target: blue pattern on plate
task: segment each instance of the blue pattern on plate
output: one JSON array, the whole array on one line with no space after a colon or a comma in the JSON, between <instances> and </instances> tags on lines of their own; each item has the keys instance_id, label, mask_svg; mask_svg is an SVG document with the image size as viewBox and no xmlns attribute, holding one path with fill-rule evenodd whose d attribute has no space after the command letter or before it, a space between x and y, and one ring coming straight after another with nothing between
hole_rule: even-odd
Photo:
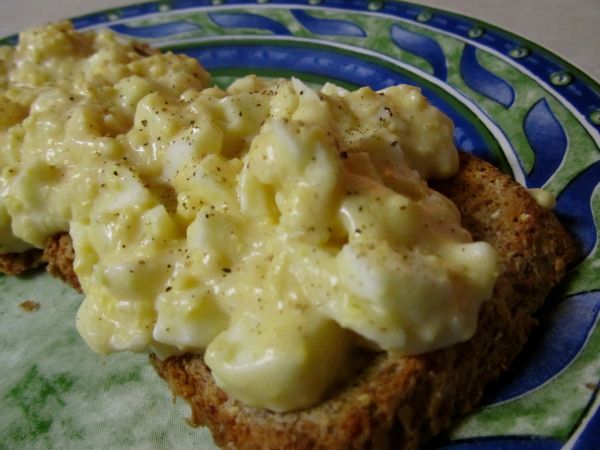
<instances>
[{"instance_id":1,"label":"blue pattern on plate","mask_svg":"<svg viewBox=\"0 0 600 450\"><path fill-rule=\"evenodd\" d=\"M177 35L189 32L201 30L200 26L194 23L186 21L174 21L172 22L168 22L145 26L131 26L124 24L116 24L109 27L110 28L118 33L139 38L157 38Z\"/></svg>"},{"instance_id":2,"label":"blue pattern on plate","mask_svg":"<svg viewBox=\"0 0 600 450\"><path fill-rule=\"evenodd\" d=\"M543 324L543 333L538 332L533 334L518 361L511 370L509 383L501 386L496 390L493 398L489 398L486 403L494 403L511 399L538 387L555 376L571 362L582 348L595 324L600 310L600 292L592 292L577 295L567 298L555 304L551 303L542 312L540 320Z\"/></svg>"},{"instance_id":3,"label":"blue pattern on plate","mask_svg":"<svg viewBox=\"0 0 600 450\"><path fill-rule=\"evenodd\" d=\"M528 56L514 62L518 65L537 76L544 82L549 82L551 75L566 68L574 77L573 81L567 86L558 88L561 95L579 111L586 115L600 107L600 92L592 87L595 83L587 76L577 69L571 66L559 57L532 43L527 43L531 51ZM454 34L469 41L477 41L489 48L507 56L515 47L515 42L520 42L520 38L508 32L490 26L474 19L435 10L432 19L427 21L427 25L448 33ZM420 13L430 9L424 8L415 8L415 6L398 2L384 2L383 7L377 12L394 14L400 17L415 20ZM472 38L468 33L475 27L480 27L484 32L480 37ZM327 6L343 8L345 2L341 0L330 0ZM346 8L360 9L360 2L353 2ZM598 130L600 130L600 125L592 123L588 116L586 120Z\"/></svg>"},{"instance_id":4,"label":"blue pattern on plate","mask_svg":"<svg viewBox=\"0 0 600 450\"><path fill-rule=\"evenodd\" d=\"M398 25L393 25L390 32L392 41L401 49L425 59L432 67L434 76L442 80L446 80L447 74L447 66L445 54L437 41L427 36L409 31Z\"/></svg>"},{"instance_id":5,"label":"blue pattern on plate","mask_svg":"<svg viewBox=\"0 0 600 450\"><path fill-rule=\"evenodd\" d=\"M524 131L528 141L533 150L536 155L536 159L533 169L527 176L527 183L529 187L541 187L558 168L565 154L568 144L567 136L561 124L553 113L545 97L534 105L527 114L524 123ZM539 157L543 155L543 159Z\"/></svg>"},{"instance_id":6,"label":"blue pattern on plate","mask_svg":"<svg viewBox=\"0 0 600 450\"><path fill-rule=\"evenodd\" d=\"M600 179L600 161L597 161L572 180L569 184L561 193L557 199L555 210L561 219L562 223L568 227L577 240L583 255L588 255L593 249L596 243L598 232L595 227L591 203L592 194L598 186L598 182Z\"/></svg>"},{"instance_id":7,"label":"blue pattern on plate","mask_svg":"<svg viewBox=\"0 0 600 450\"><path fill-rule=\"evenodd\" d=\"M506 108L511 107L515 99L515 92L511 85L507 82L482 66L477 60L476 47L472 45L466 44L463 50L460 62L460 69L462 77L468 87L488 98L502 105Z\"/></svg>"},{"instance_id":8,"label":"blue pattern on plate","mask_svg":"<svg viewBox=\"0 0 600 450\"><path fill-rule=\"evenodd\" d=\"M518 65L536 75L544 82L548 82L553 73L567 69L574 76L572 81L566 86L558 88L565 99L586 116L586 120L599 131L600 124L593 123L588 114L600 108L600 93L592 87L595 83L579 70L571 66L559 57L532 43L528 45L531 51L526 57L515 60ZM478 41L491 49L507 56L515 47L515 42L519 43L521 39L510 33L487 25L474 19L435 10L432 18L427 21L427 25L436 29L459 36L469 41ZM378 12L417 22L418 14L430 10L409 3L383 1ZM327 0L326 7L356 11L367 11L369 2L356 0ZM101 12L72 19L78 28L100 25L110 21L108 12ZM140 11L140 16L157 11L162 2L151 2L144 4L124 7L120 9L124 17L132 15L130 11ZM212 6L212 2L208 0L172 0L170 7L175 10ZM307 0L270 0L270 4L307 6ZM468 35L474 26L480 26L485 32L479 37L473 38ZM256 0L230 0L227 4L256 5Z\"/></svg>"},{"instance_id":9,"label":"blue pattern on plate","mask_svg":"<svg viewBox=\"0 0 600 450\"><path fill-rule=\"evenodd\" d=\"M308 30L313 33L319 35L364 37L367 35L361 27L348 21L332 19L317 18L310 15L306 12L298 9L291 10L291 11L295 19Z\"/></svg>"},{"instance_id":10,"label":"blue pattern on plate","mask_svg":"<svg viewBox=\"0 0 600 450\"><path fill-rule=\"evenodd\" d=\"M137 18L142 15L156 13L160 11L160 7L165 5L164 3L154 2L148 3L142 3L129 6L126 8L119 8L120 16L121 19L130 18Z\"/></svg>"},{"instance_id":11,"label":"blue pattern on plate","mask_svg":"<svg viewBox=\"0 0 600 450\"><path fill-rule=\"evenodd\" d=\"M458 441L438 447L438 450L557 450L561 449L563 442L556 439L534 436L517 436L513 437L481 437L474 439L467 439Z\"/></svg>"},{"instance_id":12,"label":"blue pattern on plate","mask_svg":"<svg viewBox=\"0 0 600 450\"><path fill-rule=\"evenodd\" d=\"M224 28L260 29L270 32L277 35L291 35L290 31L281 23L268 17L255 14L245 13L208 13L209 18L216 24Z\"/></svg>"}]
</instances>

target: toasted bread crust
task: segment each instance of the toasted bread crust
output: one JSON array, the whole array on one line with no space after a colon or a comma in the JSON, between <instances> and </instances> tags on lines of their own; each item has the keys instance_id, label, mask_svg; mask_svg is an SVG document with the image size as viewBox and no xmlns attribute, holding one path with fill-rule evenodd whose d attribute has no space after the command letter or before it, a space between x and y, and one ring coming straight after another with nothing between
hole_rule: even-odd
<instances>
[{"instance_id":1,"label":"toasted bread crust","mask_svg":"<svg viewBox=\"0 0 600 450\"><path fill-rule=\"evenodd\" d=\"M162 361L152 355L151 361L157 372L169 385L175 394L188 401L192 409L191 424L209 426L216 442L225 449L413 449L448 426L454 417L470 410L480 400L485 386L505 370L524 345L535 322L532 315L541 305L551 289L563 276L567 266L576 258L575 246L554 215L540 207L522 187L490 165L476 158L462 154L460 172L452 179L434 185L458 205L465 226L476 240L485 240L497 249L505 268L496 285L492 300L484 303L480 311L478 331L469 341L427 354L409 357L381 354L369 358L362 372L315 407L298 412L276 413L247 406L227 396L215 383L201 355L183 355ZM79 289L73 266L73 252L70 239L65 233L50 240L44 253L50 272Z\"/></svg>"},{"instance_id":2,"label":"toasted bread crust","mask_svg":"<svg viewBox=\"0 0 600 450\"><path fill-rule=\"evenodd\" d=\"M0 254L0 272L9 275L17 275L44 264L42 257L42 251L34 248L21 253L16 253Z\"/></svg>"},{"instance_id":3,"label":"toasted bread crust","mask_svg":"<svg viewBox=\"0 0 600 450\"><path fill-rule=\"evenodd\" d=\"M75 257L72 241L68 233L60 233L47 240L43 253L43 259L47 264L46 270L56 277L60 278L79 292L82 292L81 287L73 266Z\"/></svg>"}]
</instances>

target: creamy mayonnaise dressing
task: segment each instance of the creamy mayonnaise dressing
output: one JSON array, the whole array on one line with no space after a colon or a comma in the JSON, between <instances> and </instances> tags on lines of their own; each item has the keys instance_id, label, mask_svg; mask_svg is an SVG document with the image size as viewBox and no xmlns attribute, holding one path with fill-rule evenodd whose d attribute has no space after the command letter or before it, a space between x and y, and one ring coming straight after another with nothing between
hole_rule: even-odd
<instances>
[{"instance_id":1,"label":"creamy mayonnaise dressing","mask_svg":"<svg viewBox=\"0 0 600 450\"><path fill-rule=\"evenodd\" d=\"M44 246L47 238L60 231L69 231L76 253L75 269L86 297L77 316L77 328L90 347L101 354L124 350L156 352L160 357L202 351L217 383L232 396L250 404L281 412L313 405L336 380L353 345L406 354L425 352L466 340L475 333L480 303L490 298L499 269L497 255L488 243L472 241L453 203L427 186L426 179L450 177L459 169L451 120L428 103L417 88L401 85L375 92L366 87L350 92L330 84L316 92L298 80L267 80L248 75L224 90L207 86L208 76L194 59L171 54L144 56L129 43L108 32L76 34L66 22L22 33L17 48L0 48L0 254Z\"/></svg>"}]
</instances>

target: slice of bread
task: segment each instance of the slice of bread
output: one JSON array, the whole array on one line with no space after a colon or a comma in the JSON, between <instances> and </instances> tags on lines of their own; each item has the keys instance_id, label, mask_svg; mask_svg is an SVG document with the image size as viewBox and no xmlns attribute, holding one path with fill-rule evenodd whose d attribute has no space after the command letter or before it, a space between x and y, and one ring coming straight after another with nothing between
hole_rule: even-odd
<instances>
[{"instance_id":1,"label":"slice of bread","mask_svg":"<svg viewBox=\"0 0 600 450\"><path fill-rule=\"evenodd\" d=\"M409 357L402 357L387 353L356 356L356 374L316 406L299 412L276 413L247 406L229 397L217 387L201 355L184 355L163 360L151 355L152 364L176 395L188 401L192 409L191 424L209 426L218 445L226 449L414 449L449 426L453 418L470 410L481 399L485 386L504 371L522 348L536 322L533 315L576 257L576 246L553 214L539 206L524 188L489 164L469 155L461 154L461 171L452 179L436 183L434 187L454 201L461 211L464 226L471 232L475 240L485 240L497 249L505 268L498 280L491 301L485 302L480 311L478 331L469 341L427 354ZM42 255L50 271L79 290L79 285L73 269L73 251L68 234L52 237ZM11 261L21 258L16 255L0 255L0 270L10 273Z\"/></svg>"}]
</instances>

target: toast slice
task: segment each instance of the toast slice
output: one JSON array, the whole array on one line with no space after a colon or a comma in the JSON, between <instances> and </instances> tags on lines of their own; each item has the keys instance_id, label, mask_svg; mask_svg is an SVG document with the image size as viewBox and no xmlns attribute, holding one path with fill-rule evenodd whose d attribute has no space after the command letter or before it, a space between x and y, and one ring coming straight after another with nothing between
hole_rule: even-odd
<instances>
[{"instance_id":1,"label":"toast slice","mask_svg":"<svg viewBox=\"0 0 600 450\"><path fill-rule=\"evenodd\" d=\"M460 172L452 179L436 183L434 187L456 203L462 215L463 226L470 231L474 239L488 241L498 252L506 271L498 279L491 301L482 304L477 334L469 341L423 355L402 357L387 353L356 356L356 375L332 392L318 405L299 412L278 413L247 406L227 396L215 383L201 355L188 354L161 360L151 355L151 363L175 394L190 403L192 411L191 425L208 425L218 445L231 449L414 449L449 426L453 418L472 409L481 398L486 385L505 371L524 345L536 321L533 315L576 257L576 246L553 214L539 206L524 188L489 164L470 155L460 154ZM40 260L48 264L48 271L80 290L73 268L73 251L69 235L63 234L50 239ZM0 255L0 271L5 271L19 255Z\"/></svg>"}]
</instances>

